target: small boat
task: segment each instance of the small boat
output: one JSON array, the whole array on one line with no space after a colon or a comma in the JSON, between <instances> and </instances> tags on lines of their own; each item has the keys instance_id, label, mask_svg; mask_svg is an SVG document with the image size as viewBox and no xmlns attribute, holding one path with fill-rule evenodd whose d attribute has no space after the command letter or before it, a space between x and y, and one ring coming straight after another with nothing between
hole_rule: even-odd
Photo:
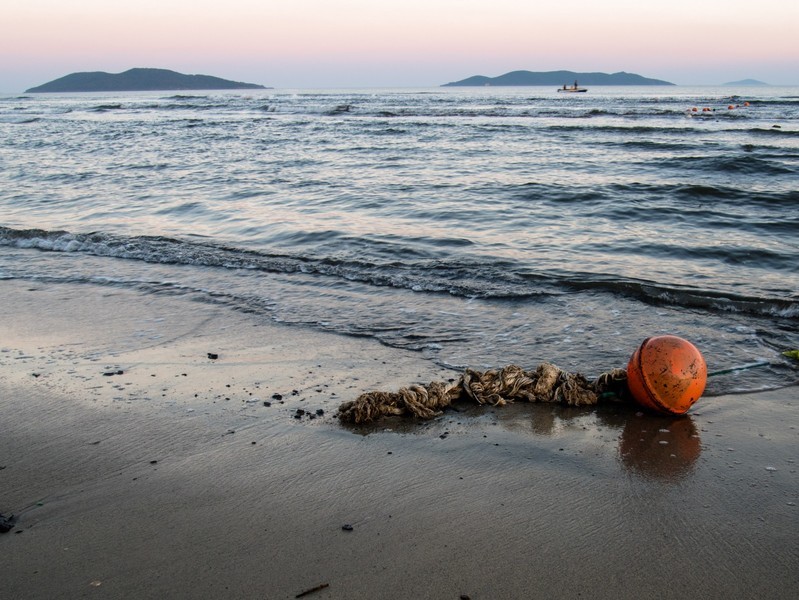
<instances>
[{"instance_id":1,"label":"small boat","mask_svg":"<svg viewBox=\"0 0 799 600\"><path fill-rule=\"evenodd\" d=\"M568 87L565 85L561 88L557 88L557 92L565 93L566 92L571 93L575 93L588 92L587 88L583 88L579 87L575 83L575 85Z\"/></svg>"}]
</instances>

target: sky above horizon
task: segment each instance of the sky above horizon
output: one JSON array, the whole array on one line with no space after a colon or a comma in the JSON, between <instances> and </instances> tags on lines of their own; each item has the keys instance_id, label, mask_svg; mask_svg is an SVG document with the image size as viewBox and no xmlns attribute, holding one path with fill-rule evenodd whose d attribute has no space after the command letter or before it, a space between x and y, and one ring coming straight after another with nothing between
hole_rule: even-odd
<instances>
[{"instance_id":1,"label":"sky above horizon","mask_svg":"<svg viewBox=\"0 0 799 600\"><path fill-rule=\"evenodd\" d=\"M525 0L281 0L138 0L129 4L102 0L19 0L3 8L0 24L0 92L15 93L77 71L119 72L135 67L159 67L187 73L200 73L279 88L373 87L432 87L474 75L497 76L513 70L547 71L560 70L613 72L626 71L683 85L713 85L752 77L776 85L799 85L798 2L787 0L670 0L655 4L632 0L546 0L536 3Z\"/></svg>"}]
</instances>

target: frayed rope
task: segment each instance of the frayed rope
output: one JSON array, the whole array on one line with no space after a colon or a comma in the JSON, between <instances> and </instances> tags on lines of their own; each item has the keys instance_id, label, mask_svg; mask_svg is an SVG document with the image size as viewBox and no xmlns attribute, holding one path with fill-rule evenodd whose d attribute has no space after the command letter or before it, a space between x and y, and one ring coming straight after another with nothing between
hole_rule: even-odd
<instances>
[{"instance_id":1,"label":"frayed rope","mask_svg":"<svg viewBox=\"0 0 799 600\"><path fill-rule=\"evenodd\" d=\"M626 386L626 370L615 369L601 375L592 382L579 373L568 373L549 363L543 363L534 371L529 372L516 365L510 365L500 369L481 372L467 368L459 379L450 383L432 382L426 385L413 385L395 392L374 391L362 394L356 400L344 403L339 408L338 417L343 421L358 424L371 422L389 415L407 415L422 419L430 419L442 414L443 409L462 399L470 399L480 404L499 406L516 401L561 403L571 406L586 406L595 405L605 398L612 398L618 400Z\"/></svg>"}]
</instances>

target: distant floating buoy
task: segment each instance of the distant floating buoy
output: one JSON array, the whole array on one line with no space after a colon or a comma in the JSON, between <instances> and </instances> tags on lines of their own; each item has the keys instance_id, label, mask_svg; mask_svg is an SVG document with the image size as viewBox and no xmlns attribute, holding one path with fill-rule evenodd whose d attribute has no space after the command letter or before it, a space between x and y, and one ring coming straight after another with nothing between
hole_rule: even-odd
<instances>
[{"instance_id":1,"label":"distant floating buoy","mask_svg":"<svg viewBox=\"0 0 799 600\"><path fill-rule=\"evenodd\" d=\"M744 101L744 106L746 107L750 106L750 104L747 100L745 103Z\"/></svg>"},{"instance_id":2,"label":"distant floating buoy","mask_svg":"<svg viewBox=\"0 0 799 600\"><path fill-rule=\"evenodd\" d=\"M735 106L734 105L730 105L729 104L728 109L731 110L735 109Z\"/></svg>"},{"instance_id":3,"label":"distant floating buoy","mask_svg":"<svg viewBox=\"0 0 799 600\"><path fill-rule=\"evenodd\" d=\"M700 397L704 391L707 378L707 369L706 362L697 348L688 341L676 336L664 335L645 339L631 357L627 368L628 388L635 401L642 406L661 413L673 415L684 414Z\"/></svg>"},{"instance_id":4,"label":"distant floating buoy","mask_svg":"<svg viewBox=\"0 0 799 600\"><path fill-rule=\"evenodd\" d=\"M698 108L696 107L694 107L690 110L693 112L698 112Z\"/></svg>"}]
</instances>

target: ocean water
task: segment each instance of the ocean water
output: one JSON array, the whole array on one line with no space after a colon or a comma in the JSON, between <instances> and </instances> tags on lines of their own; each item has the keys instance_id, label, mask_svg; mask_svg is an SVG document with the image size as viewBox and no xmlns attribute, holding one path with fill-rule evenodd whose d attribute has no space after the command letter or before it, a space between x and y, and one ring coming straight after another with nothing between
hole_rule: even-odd
<instances>
[{"instance_id":1,"label":"ocean water","mask_svg":"<svg viewBox=\"0 0 799 600\"><path fill-rule=\"evenodd\" d=\"M186 297L254 314L256 318L372 338L389 345L418 351L443 366L483 368L515 363L531 368L543 360L590 375L624 365L643 338L668 332L688 338L702 350L711 372L765 363L709 378L708 394L767 389L796 383L799 371L781 352L799 347L799 88L635 88L592 88L587 94L559 94L551 88L479 88L328 90L0 96L0 278L53 284L82 282Z\"/></svg>"}]
</instances>

